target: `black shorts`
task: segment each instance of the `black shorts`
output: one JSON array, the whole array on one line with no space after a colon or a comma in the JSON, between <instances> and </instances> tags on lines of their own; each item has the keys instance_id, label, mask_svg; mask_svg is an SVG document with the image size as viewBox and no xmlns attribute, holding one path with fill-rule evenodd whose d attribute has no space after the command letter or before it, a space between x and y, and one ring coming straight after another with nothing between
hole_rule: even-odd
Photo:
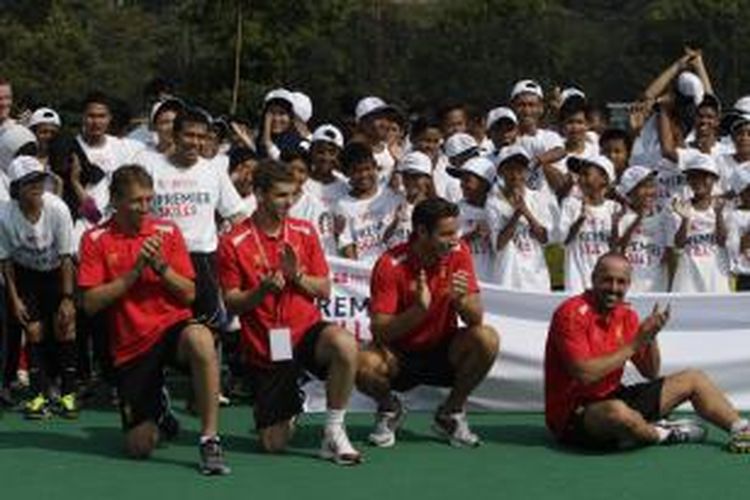
<instances>
[{"instance_id":1,"label":"black shorts","mask_svg":"<svg viewBox=\"0 0 750 500\"><path fill-rule=\"evenodd\" d=\"M441 387L452 387L455 380L455 371L449 357L450 339L429 350L408 352L393 348L388 348L398 361L398 372L396 376L391 382L391 388L398 392L404 392L420 385L425 385Z\"/></svg>"},{"instance_id":2,"label":"black shorts","mask_svg":"<svg viewBox=\"0 0 750 500\"><path fill-rule=\"evenodd\" d=\"M39 271L14 264L14 281L18 295L26 307L31 322L43 321L52 324L62 298L60 282L60 268L48 271Z\"/></svg>"},{"instance_id":3,"label":"black shorts","mask_svg":"<svg viewBox=\"0 0 750 500\"><path fill-rule=\"evenodd\" d=\"M195 282L195 300L192 306L193 314L196 320L204 324L213 330L217 330L221 322L221 313L220 290L218 280L218 275L217 258L216 253L200 253L196 252L190 254L191 261L196 275Z\"/></svg>"},{"instance_id":4,"label":"black shorts","mask_svg":"<svg viewBox=\"0 0 750 500\"><path fill-rule=\"evenodd\" d=\"M249 370L249 378L252 385L255 398L253 410L256 430L260 430L285 421L302 412L304 400L304 394L301 387L306 377L306 373L310 373L320 380L325 380L327 376L327 369L315 360L315 348L322 331L332 324L321 320L305 332L303 339L295 348L292 360L274 363L269 367L262 367L251 366Z\"/></svg>"},{"instance_id":5,"label":"black shorts","mask_svg":"<svg viewBox=\"0 0 750 500\"><path fill-rule=\"evenodd\" d=\"M168 366L173 366L181 370L186 368L179 365L177 358L178 347L182 331L195 321L191 319L179 322L167 329L160 340L145 353L116 368L116 378L119 398L122 427L126 432L147 421L156 423L164 410L163 390L164 386L164 369Z\"/></svg>"},{"instance_id":6,"label":"black shorts","mask_svg":"<svg viewBox=\"0 0 750 500\"><path fill-rule=\"evenodd\" d=\"M641 414L646 421L654 422L663 417L660 412L661 396L664 379L660 378L655 380L626 386L622 385L616 390L603 400L619 400L623 402L629 407ZM566 444L586 448L603 450L616 449L619 444L615 441L603 441L589 434L584 425L584 418L586 410L586 406L580 406L574 413L567 425L562 441Z\"/></svg>"}]
</instances>

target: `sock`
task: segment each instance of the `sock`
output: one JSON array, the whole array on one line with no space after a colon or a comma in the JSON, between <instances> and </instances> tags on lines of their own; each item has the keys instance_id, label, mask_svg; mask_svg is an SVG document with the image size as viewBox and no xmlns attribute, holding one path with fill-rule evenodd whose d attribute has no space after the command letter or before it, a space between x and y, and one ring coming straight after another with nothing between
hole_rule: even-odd
<instances>
[{"instance_id":1,"label":"sock","mask_svg":"<svg viewBox=\"0 0 750 500\"><path fill-rule=\"evenodd\" d=\"M732 434L738 433L743 431L750 427L750 423L746 418L741 418L733 423L732 424L730 430Z\"/></svg>"},{"instance_id":2,"label":"sock","mask_svg":"<svg viewBox=\"0 0 750 500\"><path fill-rule=\"evenodd\" d=\"M27 347L28 351L28 365L30 388L34 397L39 394L47 395L48 383L46 373L44 366L44 346L40 343L29 343Z\"/></svg>"},{"instance_id":3,"label":"sock","mask_svg":"<svg viewBox=\"0 0 750 500\"><path fill-rule=\"evenodd\" d=\"M201 435L200 437L199 444L202 445L209 441L213 441L218 442L220 441L218 435L210 435L212 436L205 435Z\"/></svg>"},{"instance_id":4,"label":"sock","mask_svg":"<svg viewBox=\"0 0 750 500\"><path fill-rule=\"evenodd\" d=\"M657 442L661 444L665 442L669 436L671 432L663 427L657 425L652 427L657 431L658 437Z\"/></svg>"},{"instance_id":5,"label":"sock","mask_svg":"<svg viewBox=\"0 0 750 500\"><path fill-rule=\"evenodd\" d=\"M61 372L61 391L62 395L70 394L75 392L76 376L76 345L74 341L63 341L57 343L58 353L58 360Z\"/></svg>"},{"instance_id":6,"label":"sock","mask_svg":"<svg viewBox=\"0 0 750 500\"><path fill-rule=\"evenodd\" d=\"M342 409L328 409L327 413L326 424L325 426L327 430L338 430L343 428L344 421L346 410Z\"/></svg>"}]
</instances>

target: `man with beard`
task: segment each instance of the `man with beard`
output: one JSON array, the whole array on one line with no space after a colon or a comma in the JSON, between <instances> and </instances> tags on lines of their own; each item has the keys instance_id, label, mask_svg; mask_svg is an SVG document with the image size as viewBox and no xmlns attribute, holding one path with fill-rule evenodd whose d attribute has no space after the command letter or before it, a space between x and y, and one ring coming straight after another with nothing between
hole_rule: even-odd
<instances>
[{"instance_id":1,"label":"man with beard","mask_svg":"<svg viewBox=\"0 0 750 500\"><path fill-rule=\"evenodd\" d=\"M636 313L624 300L631 278L631 265L624 255L609 252L599 259L592 274L593 289L567 299L554 313L547 340L545 362L546 424L557 440L566 445L591 449L606 450L656 444L671 444L703 441L707 433L706 429L689 419L669 421L664 419L679 405L689 401L699 416L730 433L727 449L740 453L750 451L750 425L737 412L724 395L702 371L690 369L666 376L660 376L661 359L657 335L670 318L670 308L655 305L651 314L641 321ZM632 362L647 382L623 386L622 379L625 363Z\"/></svg>"}]
</instances>

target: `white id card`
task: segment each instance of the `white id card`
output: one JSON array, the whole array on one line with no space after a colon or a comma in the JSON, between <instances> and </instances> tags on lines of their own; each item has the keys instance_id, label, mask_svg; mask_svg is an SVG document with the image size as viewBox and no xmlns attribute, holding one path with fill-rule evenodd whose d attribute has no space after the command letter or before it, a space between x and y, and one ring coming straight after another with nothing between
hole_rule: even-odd
<instances>
[{"instance_id":1,"label":"white id card","mask_svg":"<svg viewBox=\"0 0 750 500\"><path fill-rule=\"evenodd\" d=\"M293 357L291 335L291 330L287 327L281 327L277 328L269 329L269 341L272 361L284 361L291 360Z\"/></svg>"}]
</instances>

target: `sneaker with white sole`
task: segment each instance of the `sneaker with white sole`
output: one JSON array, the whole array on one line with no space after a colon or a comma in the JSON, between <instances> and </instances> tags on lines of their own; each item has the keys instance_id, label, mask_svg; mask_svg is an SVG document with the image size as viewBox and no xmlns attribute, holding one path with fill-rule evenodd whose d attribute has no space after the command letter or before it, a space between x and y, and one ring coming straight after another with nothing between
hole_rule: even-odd
<instances>
[{"instance_id":1,"label":"sneaker with white sole","mask_svg":"<svg viewBox=\"0 0 750 500\"><path fill-rule=\"evenodd\" d=\"M323 438L319 455L323 459L332 461L338 465L359 465L362 461L362 454L353 447L347 435L345 430L342 428L333 430L325 429Z\"/></svg>"},{"instance_id":2,"label":"sneaker with white sole","mask_svg":"<svg viewBox=\"0 0 750 500\"><path fill-rule=\"evenodd\" d=\"M735 453L750 453L750 427L731 433L727 446L728 451Z\"/></svg>"},{"instance_id":3,"label":"sneaker with white sole","mask_svg":"<svg viewBox=\"0 0 750 500\"><path fill-rule=\"evenodd\" d=\"M199 447L200 456L199 469L203 475L227 475L231 473L230 467L225 463L223 451L218 437L213 437L201 443Z\"/></svg>"},{"instance_id":4,"label":"sneaker with white sole","mask_svg":"<svg viewBox=\"0 0 750 500\"><path fill-rule=\"evenodd\" d=\"M676 444L697 443L705 441L708 433L707 429L699 423L690 419L680 419L676 420L660 420L653 425L666 429L669 433L663 444L668 445Z\"/></svg>"},{"instance_id":5,"label":"sneaker with white sole","mask_svg":"<svg viewBox=\"0 0 750 500\"><path fill-rule=\"evenodd\" d=\"M432 428L436 434L445 439L454 447L478 447L481 443L480 438L470 430L467 418L465 411L453 413L445 413L439 410L435 415Z\"/></svg>"},{"instance_id":6,"label":"sneaker with white sole","mask_svg":"<svg viewBox=\"0 0 750 500\"><path fill-rule=\"evenodd\" d=\"M392 397L392 408L388 410L378 410L376 414L375 426L372 432L368 435L368 440L372 445L385 448L394 446L396 441L396 433L403 423L406 413L402 403L399 398L394 395Z\"/></svg>"}]
</instances>

